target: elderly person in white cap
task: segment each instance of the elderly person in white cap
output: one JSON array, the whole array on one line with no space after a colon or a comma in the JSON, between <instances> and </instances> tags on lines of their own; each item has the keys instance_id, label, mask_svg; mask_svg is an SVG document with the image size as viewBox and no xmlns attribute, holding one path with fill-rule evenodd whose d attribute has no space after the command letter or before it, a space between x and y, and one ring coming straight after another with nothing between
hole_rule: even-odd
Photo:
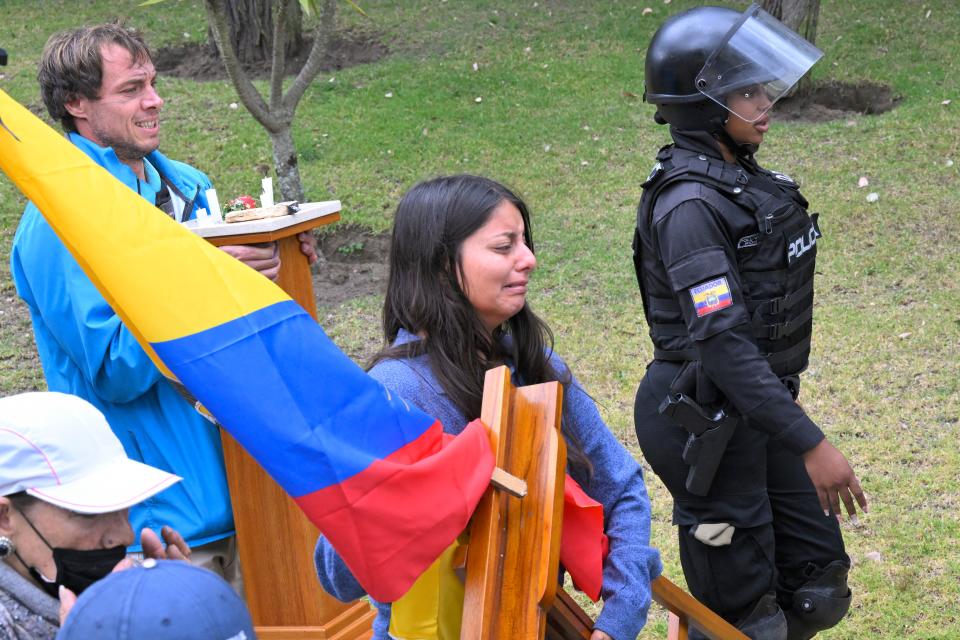
<instances>
[{"instance_id":1,"label":"elderly person in white cap","mask_svg":"<svg viewBox=\"0 0 960 640\"><path fill-rule=\"evenodd\" d=\"M177 476L129 459L101 413L86 401L60 392L35 392L0 398L0 640L53 639L59 626L59 599L72 600L89 585L107 575L125 560L126 549L135 539L128 517L129 507L141 502L181 480ZM178 533L165 526L162 541L147 528L141 534L145 556L185 560L191 552Z\"/></svg>"}]
</instances>

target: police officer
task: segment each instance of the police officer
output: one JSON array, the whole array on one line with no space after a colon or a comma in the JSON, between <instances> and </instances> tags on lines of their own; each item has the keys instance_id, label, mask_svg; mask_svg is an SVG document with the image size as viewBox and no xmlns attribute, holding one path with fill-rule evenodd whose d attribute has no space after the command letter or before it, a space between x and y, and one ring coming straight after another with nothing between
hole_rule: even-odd
<instances>
[{"instance_id":1,"label":"police officer","mask_svg":"<svg viewBox=\"0 0 960 640\"><path fill-rule=\"evenodd\" d=\"M634 241L634 260L655 355L635 395L635 427L644 456L672 494L683 571L692 594L754 639L805 639L840 622L852 599L846 581L849 564L839 527L841 503L855 520L857 502L865 512L868 503L848 462L798 404L799 376L808 363L812 324L814 263L820 229L796 183L786 175L761 168L753 158L770 125L769 109L823 54L755 5L742 14L720 7L699 7L671 17L653 36L646 57L645 100L657 106L655 121L669 125L673 143L660 150L654 170L644 184Z\"/></svg>"}]
</instances>

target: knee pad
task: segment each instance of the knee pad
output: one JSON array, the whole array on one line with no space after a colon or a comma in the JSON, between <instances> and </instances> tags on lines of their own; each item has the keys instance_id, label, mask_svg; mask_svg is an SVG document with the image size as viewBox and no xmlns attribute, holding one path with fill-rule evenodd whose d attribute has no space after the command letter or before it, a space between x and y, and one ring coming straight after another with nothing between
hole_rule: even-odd
<instances>
[{"instance_id":1,"label":"knee pad","mask_svg":"<svg viewBox=\"0 0 960 640\"><path fill-rule=\"evenodd\" d=\"M788 626L788 640L809 640L818 632L835 626L844 616L850 607L852 595L847 585L848 566L843 561L836 561L813 573L810 580L797 589L794 594L792 607L786 611Z\"/></svg>"}]
</instances>

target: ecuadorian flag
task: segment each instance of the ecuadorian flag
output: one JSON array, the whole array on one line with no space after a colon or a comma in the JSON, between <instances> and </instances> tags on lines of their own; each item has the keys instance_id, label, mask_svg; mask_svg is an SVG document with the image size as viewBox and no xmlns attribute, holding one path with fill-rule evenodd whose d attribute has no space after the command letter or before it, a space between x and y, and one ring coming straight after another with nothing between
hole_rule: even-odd
<instances>
[{"instance_id":1,"label":"ecuadorian flag","mask_svg":"<svg viewBox=\"0 0 960 640\"><path fill-rule=\"evenodd\" d=\"M494 463L484 426L476 420L456 438L444 437L441 424L387 391L338 350L312 318L276 285L174 222L107 173L64 138L0 90L0 168L38 208L84 270L163 372L181 382L297 502L335 547L366 591L379 601L396 601L464 529L490 478Z\"/></svg>"}]
</instances>

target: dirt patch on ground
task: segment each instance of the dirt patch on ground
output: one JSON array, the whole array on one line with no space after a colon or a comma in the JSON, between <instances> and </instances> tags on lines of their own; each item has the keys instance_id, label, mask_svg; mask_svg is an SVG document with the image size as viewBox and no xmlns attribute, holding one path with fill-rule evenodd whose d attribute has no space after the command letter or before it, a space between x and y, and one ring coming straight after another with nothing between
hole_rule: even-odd
<instances>
[{"instance_id":1,"label":"dirt patch on ground","mask_svg":"<svg viewBox=\"0 0 960 640\"><path fill-rule=\"evenodd\" d=\"M201 81L221 80L227 77L223 64L214 46L208 43L191 43L191 44L161 48L153 52L155 68L163 75ZM321 71L332 71L377 61L387 56L390 52L378 33L354 29L345 29L334 34L321 62ZM313 40L305 37L303 47L298 55L286 60L286 75L293 75L299 72L306 60ZM270 75L270 61L244 66L251 78L268 79Z\"/></svg>"},{"instance_id":2,"label":"dirt patch on ground","mask_svg":"<svg viewBox=\"0 0 960 640\"><path fill-rule=\"evenodd\" d=\"M359 226L338 224L335 229L319 236L318 246L324 258L313 266L314 291L318 308L333 307L354 298L369 295L383 296L386 289L390 237L389 233L375 234Z\"/></svg>"},{"instance_id":3,"label":"dirt patch on ground","mask_svg":"<svg viewBox=\"0 0 960 640\"><path fill-rule=\"evenodd\" d=\"M890 86L866 82L855 83L827 82L815 85L806 93L786 98L778 102L774 108L774 117L780 121L794 121L821 122L846 118L852 115L870 115L883 113L894 109L902 98L894 93Z\"/></svg>"}]
</instances>

